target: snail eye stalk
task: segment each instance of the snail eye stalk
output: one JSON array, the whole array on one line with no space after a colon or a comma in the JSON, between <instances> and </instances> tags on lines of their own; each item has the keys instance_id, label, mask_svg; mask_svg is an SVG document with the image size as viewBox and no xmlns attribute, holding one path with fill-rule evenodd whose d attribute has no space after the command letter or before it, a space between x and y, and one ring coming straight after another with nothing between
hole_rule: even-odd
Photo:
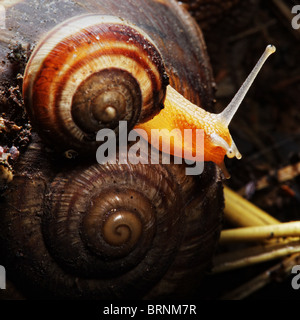
<instances>
[{"instance_id":1,"label":"snail eye stalk","mask_svg":"<svg viewBox=\"0 0 300 320\"><path fill-rule=\"evenodd\" d=\"M268 45L265 50L264 52L240 88L232 100L229 104L219 115L219 116L227 127L228 127L233 117L237 111L245 96L249 90L252 84L268 57L276 51L276 49L274 45Z\"/></svg>"}]
</instances>

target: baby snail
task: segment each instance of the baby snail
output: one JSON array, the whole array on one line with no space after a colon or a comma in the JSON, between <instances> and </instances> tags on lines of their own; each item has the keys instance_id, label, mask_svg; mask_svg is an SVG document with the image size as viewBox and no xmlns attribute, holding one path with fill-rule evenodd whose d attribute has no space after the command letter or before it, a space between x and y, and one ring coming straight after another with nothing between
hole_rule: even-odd
<instances>
[{"instance_id":1,"label":"baby snail","mask_svg":"<svg viewBox=\"0 0 300 320\"><path fill-rule=\"evenodd\" d=\"M221 168L226 178L230 178L224 163L224 156L242 158L228 130L230 122L266 59L275 51L275 46L269 45L236 95L224 111L219 114L212 114L190 102L168 84L168 79L159 49L148 35L138 27L117 17L94 14L89 14L72 18L57 26L44 36L35 48L27 65L24 76L23 89L24 100L30 119L45 141L64 151L72 150L76 153L94 152L99 144L96 140L96 133L103 128L111 128L117 132L120 119L127 121L129 129L143 129L152 140L156 136L151 129L166 129L161 137L161 146L165 140L172 141L170 137L172 129L178 129L182 132L186 129L192 129L192 136L196 135L196 129L204 129L204 153L197 158L193 157L186 160L212 161ZM195 155L196 147L194 138L190 144L174 141L169 153L175 155L179 149L189 150L191 155Z\"/></svg>"}]
</instances>

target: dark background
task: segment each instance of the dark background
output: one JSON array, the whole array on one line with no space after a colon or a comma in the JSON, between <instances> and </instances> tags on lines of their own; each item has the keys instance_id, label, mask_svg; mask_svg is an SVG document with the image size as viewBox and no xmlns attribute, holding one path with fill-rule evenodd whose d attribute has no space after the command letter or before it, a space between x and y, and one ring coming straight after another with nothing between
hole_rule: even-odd
<instances>
[{"instance_id":1,"label":"dark background","mask_svg":"<svg viewBox=\"0 0 300 320\"><path fill-rule=\"evenodd\" d=\"M225 108L257 61L267 44L274 44L278 50L267 61L241 106L230 126L230 132L239 150L243 156L242 160L226 159L226 165L232 177L226 184L244 196L252 202L282 222L300 219L300 177L295 173L294 178L284 182L278 181L273 173L281 168L300 162L300 29L294 31L290 20L295 16L290 9L300 1L248 1L231 1L232 6L221 14L209 15L202 17L195 15L202 27L213 69L217 87L216 96L216 108L219 112ZM208 276L205 282L206 287L203 298L219 297L282 262L277 260L214 276ZM292 299L300 297L300 290L293 290L291 286L292 275L282 273L273 277L270 284L250 295L247 299ZM255 183L258 179L269 175L270 185L262 190L256 190ZM215 1L206 1L212 12ZM218 251L230 250L230 248L219 247ZM225 224L224 228L232 226ZM219 8L216 3L214 8Z\"/></svg>"}]
</instances>

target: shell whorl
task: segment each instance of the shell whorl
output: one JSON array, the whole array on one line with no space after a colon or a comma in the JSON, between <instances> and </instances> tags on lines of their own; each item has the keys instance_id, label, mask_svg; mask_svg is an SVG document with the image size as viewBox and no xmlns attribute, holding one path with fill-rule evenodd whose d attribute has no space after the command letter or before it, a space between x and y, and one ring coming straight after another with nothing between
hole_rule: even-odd
<instances>
[{"instance_id":1,"label":"shell whorl","mask_svg":"<svg viewBox=\"0 0 300 320\"><path fill-rule=\"evenodd\" d=\"M167 83L167 78L159 51L148 36L140 29L116 17L95 14L76 17L70 19L52 29L36 46L27 65L24 76L23 92L25 105L31 120L44 139L54 146L65 151L72 149L78 152L92 150L97 147L96 134L101 128L110 128L118 131L119 120L127 120L129 129L133 128L137 123L149 120L161 110Z\"/></svg>"},{"instance_id":2,"label":"shell whorl","mask_svg":"<svg viewBox=\"0 0 300 320\"><path fill-rule=\"evenodd\" d=\"M146 261L149 266L155 258L155 251L159 249L159 242L167 239L172 233L176 238L176 230L179 231L179 223L183 218L178 207L180 199L176 185L172 185L172 177L159 166L103 165L96 164L83 169L70 171L67 176L63 174L58 175L49 186L46 197L43 223L44 237L50 252L61 265L69 271L86 276L115 276L129 270ZM176 247L176 241L164 247L165 255L169 255Z\"/></svg>"},{"instance_id":3,"label":"shell whorl","mask_svg":"<svg viewBox=\"0 0 300 320\"><path fill-rule=\"evenodd\" d=\"M161 279L176 257L183 237L182 227L186 218L184 211L184 202L180 186L172 173L161 165L129 165L112 164L102 165L86 162L72 168L67 165L57 172L53 172L53 163L48 161L41 144L32 143L27 153L28 158L20 163L20 172L14 180L15 185L7 193L7 209L2 217L11 227L6 229L4 222L0 227L0 238L3 245L0 250L12 252L11 258L4 263L13 269L21 264L24 290L30 296L35 297L48 294L58 297L81 298L119 298L138 297L148 291ZM35 171L28 170L27 161L32 161ZM11 237L15 237L16 245L10 246ZM18 200L20 193L24 195L21 202ZM14 204L18 203L18 207L10 211Z\"/></svg>"}]
</instances>

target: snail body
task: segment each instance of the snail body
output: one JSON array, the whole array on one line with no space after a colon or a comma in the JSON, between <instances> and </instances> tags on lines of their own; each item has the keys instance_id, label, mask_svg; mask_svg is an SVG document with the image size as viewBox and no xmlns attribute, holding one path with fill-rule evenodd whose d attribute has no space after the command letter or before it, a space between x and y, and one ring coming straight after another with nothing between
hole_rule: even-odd
<instances>
[{"instance_id":1,"label":"snail body","mask_svg":"<svg viewBox=\"0 0 300 320\"><path fill-rule=\"evenodd\" d=\"M237 159L241 159L241 155L236 146L229 132L228 127L234 115L237 111L243 99L261 68L268 57L277 49L272 45L268 45L263 54L229 105L219 114L210 113L199 107L191 103L170 86L167 89L166 99L164 104L165 108L156 116L151 120L143 124L139 124L137 127L145 130L152 140L158 139L154 135L158 133L163 136L159 148L164 144L164 140L170 141L170 137L173 130L179 129L182 134L174 143L171 149L172 155L186 155L187 160L202 161L211 161L217 164L222 170L226 178L230 177L224 163L224 156L226 155L230 158L236 157ZM199 129L203 130L204 139L202 153L197 152L196 133ZM186 129L190 129L193 139L186 140L182 144L182 137ZM157 129L166 129L162 135ZM181 149L188 149L188 152Z\"/></svg>"}]
</instances>

